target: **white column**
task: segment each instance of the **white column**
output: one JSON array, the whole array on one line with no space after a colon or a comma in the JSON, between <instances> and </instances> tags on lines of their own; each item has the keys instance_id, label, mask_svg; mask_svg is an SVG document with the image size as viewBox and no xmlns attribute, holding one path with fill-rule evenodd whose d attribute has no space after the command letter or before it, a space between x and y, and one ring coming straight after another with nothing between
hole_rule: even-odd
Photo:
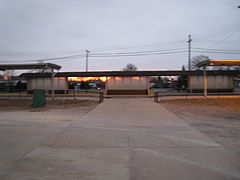
<instances>
[{"instance_id":1,"label":"white column","mask_svg":"<svg viewBox=\"0 0 240 180\"><path fill-rule=\"evenodd\" d=\"M53 100L55 98L54 89L54 69L51 69L51 96Z\"/></svg>"}]
</instances>

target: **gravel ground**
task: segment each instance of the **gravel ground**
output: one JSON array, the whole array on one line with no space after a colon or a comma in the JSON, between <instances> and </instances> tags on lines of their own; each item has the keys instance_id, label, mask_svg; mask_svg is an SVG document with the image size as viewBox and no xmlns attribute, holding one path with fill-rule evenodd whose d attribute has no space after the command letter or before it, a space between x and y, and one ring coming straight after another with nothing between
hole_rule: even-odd
<instances>
[{"instance_id":1,"label":"gravel ground","mask_svg":"<svg viewBox=\"0 0 240 180\"><path fill-rule=\"evenodd\" d=\"M174 113L179 117L201 131L202 133L206 134L210 137L216 142L235 153L236 155L240 157L240 109L239 102L240 104L240 99L209 99L205 100L204 99L200 100L176 100L162 101L161 104L165 106L169 110Z\"/></svg>"}]
</instances>

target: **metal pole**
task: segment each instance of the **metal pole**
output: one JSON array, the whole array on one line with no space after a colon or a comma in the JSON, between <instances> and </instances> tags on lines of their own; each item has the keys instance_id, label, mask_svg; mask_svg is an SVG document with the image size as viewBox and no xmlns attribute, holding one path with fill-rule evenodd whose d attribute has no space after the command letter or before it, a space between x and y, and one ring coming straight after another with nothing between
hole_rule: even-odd
<instances>
[{"instance_id":1,"label":"metal pole","mask_svg":"<svg viewBox=\"0 0 240 180\"><path fill-rule=\"evenodd\" d=\"M91 52L89 50L85 50L86 54L86 72L88 72L88 54Z\"/></svg>"},{"instance_id":2,"label":"metal pole","mask_svg":"<svg viewBox=\"0 0 240 180\"><path fill-rule=\"evenodd\" d=\"M207 97L207 77L206 66L203 66L204 74L203 74L204 88L204 97Z\"/></svg>"},{"instance_id":3,"label":"metal pole","mask_svg":"<svg viewBox=\"0 0 240 180\"><path fill-rule=\"evenodd\" d=\"M189 33L188 38L188 68L191 72L191 44L192 38L191 40L191 36Z\"/></svg>"},{"instance_id":4,"label":"metal pole","mask_svg":"<svg viewBox=\"0 0 240 180\"><path fill-rule=\"evenodd\" d=\"M155 103L159 103L159 92L154 92L154 101Z\"/></svg>"},{"instance_id":5,"label":"metal pole","mask_svg":"<svg viewBox=\"0 0 240 180\"><path fill-rule=\"evenodd\" d=\"M76 98L77 86L74 86L74 100L78 99Z\"/></svg>"},{"instance_id":6,"label":"metal pole","mask_svg":"<svg viewBox=\"0 0 240 180\"><path fill-rule=\"evenodd\" d=\"M54 87L54 69L51 69L51 76L52 74L51 79L51 96L53 100L55 98L55 94L54 90L55 92Z\"/></svg>"},{"instance_id":7,"label":"metal pole","mask_svg":"<svg viewBox=\"0 0 240 180\"><path fill-rule=\"evenodd\" d=\"M86 72L88 72L88 54L91 52L89 50L85 50L86 54ZM86 89L85 90L86 95L88 90L87 89L87 78L84 80L86 80L85 83L86 88L85 86Z\"/></svg>"}]
</instances>

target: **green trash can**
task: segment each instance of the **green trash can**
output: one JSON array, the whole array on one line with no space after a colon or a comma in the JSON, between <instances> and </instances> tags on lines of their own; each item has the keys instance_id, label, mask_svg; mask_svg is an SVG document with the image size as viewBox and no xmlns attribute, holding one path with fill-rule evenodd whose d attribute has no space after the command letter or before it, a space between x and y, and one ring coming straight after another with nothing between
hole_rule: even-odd
<instances>
[{"instance_id":1,"label":"green trash can","mask_svg":"<svg viewBox=\"0 0 240 180\"><path fill-rule=\"evenodd\" d=\"M32 103L32 107L43 107L46 103L45 94L45 90L41 89L34 89L33 92Z\"/></svg>"}]
</instances>

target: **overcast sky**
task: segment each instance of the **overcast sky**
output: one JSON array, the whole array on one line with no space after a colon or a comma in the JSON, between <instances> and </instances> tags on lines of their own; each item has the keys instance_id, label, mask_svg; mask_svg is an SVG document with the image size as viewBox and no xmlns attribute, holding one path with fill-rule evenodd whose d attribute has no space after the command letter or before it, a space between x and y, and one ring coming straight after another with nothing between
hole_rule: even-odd
<instances>
[{"instance_id":1,"label":"overcast sky","mask_svg":"<svg viewBox=\"0 0 240 180\"><path fill-rule=\"evenodd\" d=\"M89 65L89 71L104 70L119 70L129 63L133 63L141 70L181 69L182 65L187 65L187 52L141 56L121 57L91 57L91 54L98 53L117 53L167 50L177 48L187 48L188 33L192 35L192 48L199 48L228 50L240 50L240 8L236 7L240 5L240 0L124 0L11 0L0 0L0 63L18 63L35 62L33 60L56 57L69 56L79 54L84 54L86 49L90 50ZM62 71L80 71L85 70L85 58L80 56L56 61L45 61L59 64L63 66ZM203 54L208 56L212 59L240 59L240 54L223 53L192 52L192 56Z\"/></svg>"}]
</instances>

